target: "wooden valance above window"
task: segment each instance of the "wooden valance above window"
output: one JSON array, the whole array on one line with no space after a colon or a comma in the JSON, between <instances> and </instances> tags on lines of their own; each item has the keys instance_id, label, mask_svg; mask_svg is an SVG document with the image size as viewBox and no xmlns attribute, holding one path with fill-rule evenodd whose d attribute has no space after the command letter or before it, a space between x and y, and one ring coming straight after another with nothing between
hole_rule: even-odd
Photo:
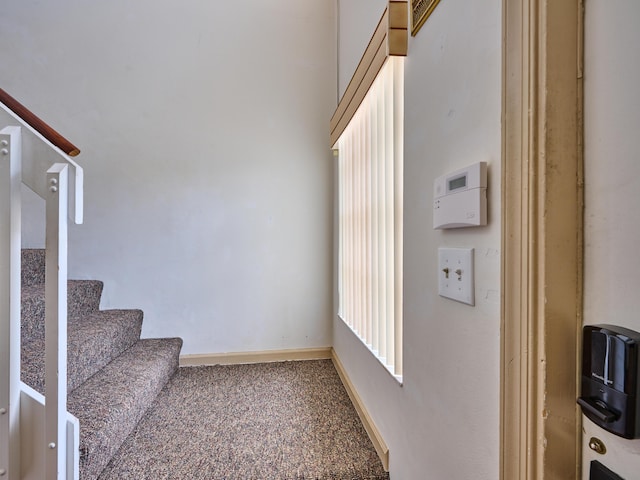
<instances>
[{"instance_id":1,"label":"wooden valance above window","mask_svg":"<svg viewBox=\"0 0 640 480\"><path fill-rule=\"evenodd\" d=\"M375 79L381 68L389 56L406 56L408 44L408 0L390 0L385 10L354 74L330 122L330 142L333 147L355 113Z\"/></svg>"}]
</instances>

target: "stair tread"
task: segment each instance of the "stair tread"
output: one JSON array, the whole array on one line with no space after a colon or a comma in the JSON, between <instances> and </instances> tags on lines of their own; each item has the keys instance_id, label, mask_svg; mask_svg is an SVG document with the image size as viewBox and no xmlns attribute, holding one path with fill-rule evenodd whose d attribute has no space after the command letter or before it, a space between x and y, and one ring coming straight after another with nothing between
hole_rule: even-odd
<instances>
[{"instance_id":1,"label":"stair tread","mask_svg":"<svg viewBox=\"0 0 640 480\"><path fill-rule=\"evenodd\" d=\"M45 288L44 284L22 285L21 292L21 315L22 319L21 330L22 343L26 343L40 337L44 338L44 328ZM96 280L69 280L67 286L68 319L93 312L98 311L103 287L103 282Z\"/></svg>"},{"instance_id":2,"label":"stair tread","mask_svg":"<svg viewBox=\"0 0 640 480\"><path fill-rule=\"evenodd\" d=\"M68 323L68 391L70 392L108 363L135 343L140 337L143 314L142 310L103 310L69 318ZM41 393L44 393L44 368L45 340L41 336L24 344L22 350L22 370L21 375L22 381Z\"/></svg>"},{"instance_id":3,"label":"stair tread","mask_svg":"<svg viewBox=\"0 0 640 480\"><path fill-rule=\"evenodd\" d=\"M44 298L45 283L36 283L29 285L22 285L21 287L23 300L26 297L33 296L40 297ZM68 291L75 287L81 287L84 285L98 285L102 286L103 282L99 280L89 279L70 279L67 281L68 287Z\"/></svg>"},{"instance_id":4,"label":"stair tread","mask_svg":"<svg viewBox=\"0 0 640 480\"><path fill-rule=\"evenodd\" d=\"M96 280L69 280L67 284L68 382L67 410L80 420L80 477L84 480L95 480L154 401L159 393L177 369L182 340L178 338L152 339L140 339L143 314L141 310L99 310L103 282ZM21 379L38 391L44 393L44 363L45 251L41 249L22 249L21 325Z\"/></svg>"},{"instance_id":5,"label":"stair tread","mask_svg":"<svg viewBox=\"0 0 640 480\"><path fill-rule=\"evenodd\" d=\"M45 249L22 249L21 260L21 282L23 286L25 286L44 282L45 272Z\"/></svg>"},{"instance_id":6,"label":"stair tread","mask_svg":"<svg viewBox=\"0 0 640 480\"><path fill-rule=\"evenodd\" d=\"M81 427L80 449L81 453L80 461L83 480L96 478L145 413L165 384L177 369L179 352L183 341L178 338L144 339L140 340L78 387L68 397L68 410L79 419Z\"/></svg>"}]
</instances>

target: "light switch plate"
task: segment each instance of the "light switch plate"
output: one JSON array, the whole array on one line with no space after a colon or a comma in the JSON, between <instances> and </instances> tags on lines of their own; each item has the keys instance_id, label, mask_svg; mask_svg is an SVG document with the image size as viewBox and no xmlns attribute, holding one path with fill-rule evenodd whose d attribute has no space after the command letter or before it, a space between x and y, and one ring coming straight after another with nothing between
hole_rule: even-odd
<instances>
[{"instance_id":1,"label":"light switch plate","mask_svg":"<svg viewBox=\"0 0 640 480\"><path fill-rule=\"evenodd\" d=\"M474 290L474 248L438 248L438 295L460 302L471 305L475 305Z\"/></svg>"}]
</instances>

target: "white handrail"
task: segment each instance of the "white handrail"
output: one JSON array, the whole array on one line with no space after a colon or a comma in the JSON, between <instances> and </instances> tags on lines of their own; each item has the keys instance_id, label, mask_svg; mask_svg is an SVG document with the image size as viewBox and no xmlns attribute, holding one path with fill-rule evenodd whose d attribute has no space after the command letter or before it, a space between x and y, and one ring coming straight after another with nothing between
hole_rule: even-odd
<instances>
[{"instance_id":1,"label":"white handrail","mask_svg":"<svg viewBox=\"0 0 640 480\"><path fill-rule=\"evenodd\" d=\"M0 125L21 125L4 127L0 133L0 480L18 480L34 478L50 480L72 480L78 477L77 420L66 411L67 395L67 232L68 218L78 224L83 222L83 170L78 164L0 103ZM20 382L20 350L21 216L21 183L25 184L46 201L45 336L45 401L34 397L38 394ZM25 422L20 413L22 400L30 406L24 411L44 419L43 434L37 427L33 429L34 418ZM25 446L25 440L36 453L30 452L29 462L36 461L37 465L25 465L25 458L20 457L20 445Z\"/></svg>"}]
</instances>

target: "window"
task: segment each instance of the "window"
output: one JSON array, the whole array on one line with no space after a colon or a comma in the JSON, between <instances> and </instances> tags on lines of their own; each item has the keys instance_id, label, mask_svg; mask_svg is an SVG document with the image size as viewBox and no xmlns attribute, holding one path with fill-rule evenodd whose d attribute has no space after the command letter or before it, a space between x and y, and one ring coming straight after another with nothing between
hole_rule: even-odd
<instances>
[{"instance_id":1,"label":"window","mask_svg":"<svg viewBox=\"0 0 640 480\"><path fill-rule=\"evenodd\" d=\"M338 277L339 299L339 315L395 377L401 380L402 372L402 277L403 213L403 124L404 58L400 56L389 56L360 105L337 141L339 172L339 213L338 217L339 239Z\"/></svg>"}]
</instances>

